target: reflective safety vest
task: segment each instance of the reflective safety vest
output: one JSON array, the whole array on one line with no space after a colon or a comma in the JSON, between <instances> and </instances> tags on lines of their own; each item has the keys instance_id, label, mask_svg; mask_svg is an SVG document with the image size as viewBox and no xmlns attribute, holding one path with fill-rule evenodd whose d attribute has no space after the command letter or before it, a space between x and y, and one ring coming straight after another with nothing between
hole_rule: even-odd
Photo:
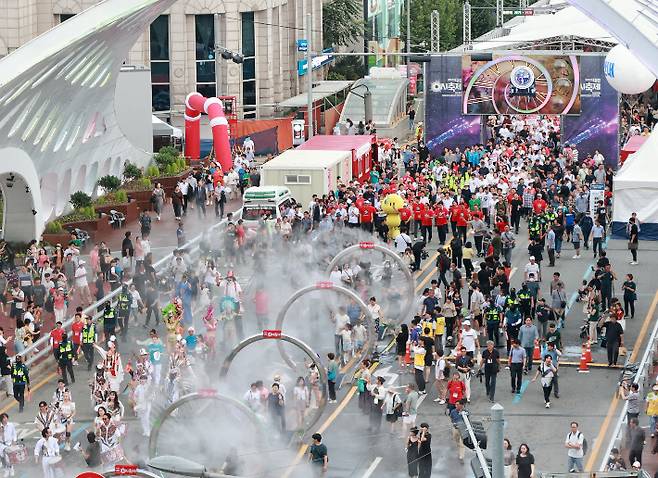
<instances>
[{"instance_id":1,"label":"reflective safety vest","mask_svg":"<svg viewBox=\"0 0 658 478\"><path fill-rule=\"evenodd\" d=\"M60 344L59 348L60 360L72 360L73 356L73 351L72 344L68 339L66 343L64 343Z\"/></svg>"},{"instance_id":2,"label":"reflective safety vest","mask_svg":"<svg viewBox=\"0 0 658 478\"><path fill-rule=\"evenodd\" d=\"M513 299L509 297L506 300L506 305L509 309L510 308L515 305L518 305L518 303L517 299Z\"/></svg>"},{"instance_id":3,"label":"reflective safety vest","mask_svg":"<svg viewBox=\"0 0 658 478\"><path fill-rule=\"evenodd\" d=\"M486 312L485 315L488 321L499 321L500 319L500 314L499 310L495 307L489 307Z\"/></svg>"},{"instance_id":4,"label":"reflective safety vest","mask_svg":"<svg viewBox=\"0 0 658 478\"><path fill-rule=\"evenodd\" d=\"M15 364L12 365L11 373L11 377L14 384L24 384L29 381L28 376L28 370L24 363L19 364L21 365Z\"/></svg>"},{"instance_id":5,"label":"reflective safety vest","mask_svg":"<svg viewBox=\"0 0 658 478\"><path fill-rule=\"evenodd\" d=\"M105 311L104 316L103 315L104 320L110 320L115 319L115 313L114 309L111 308L111 309Z\"/></svg>"},{"instance_id":6,"label":"reflective safety vest","mask_svg":"<svg viewBox=\"0 0 658 478\"><path fill-rule=\"evenodd\" d=\"M128 311L129 305L130 300L128 295L121 292L118 296L118 306L119 310L124 312Z\"/></svg>"},{"instance_id":7,"label":"reflective safety vest","mask_svg":"<svg viewBox=\"0 0 658 478\"><path fill-rule=\"evenodd\" d=\"M83 345L84 344L91 344L95 342L95 337L96 335L95 330L95 326L96 325L92 324L89 327L85 326L82 331L81 337Z\"/></svg>"},{"instance_id":8,"label":"reflective safety vest","mask_svg":"<svg viewBox=\"0 0 658 478\"><path fill-rule=\"evenodd\" d=\"M521 290L517 293L517 297L521 302L530 300L531 296L529 292Z\"/></svg>"}]
</instances>

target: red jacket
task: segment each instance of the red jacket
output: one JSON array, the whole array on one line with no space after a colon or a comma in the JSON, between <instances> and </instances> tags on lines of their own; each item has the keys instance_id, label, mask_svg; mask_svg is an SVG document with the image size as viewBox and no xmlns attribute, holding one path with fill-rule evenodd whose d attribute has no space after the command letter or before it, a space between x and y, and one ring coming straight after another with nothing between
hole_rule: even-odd
<instances>
[{"instance_id":1,"label":"red jacket","mask_svg":"<svg viewBox=\"0 0 658 478\"><path fill-rule=\"evenodd\" d=\"M447 386L448 398L448 402L453 405L459 401L463 399L466 389L465 384L461 381L450 381Z\"/></svg>"},{"instance_id":2,"label":"red jacket","mask_svg":"<svg viewBox=\"0 0 658 478\"><path fill-rule=\"evenodd\" d=\"M371 223L373 220L374 215L376 212L376 208L371 205L370 205L365 204L360 210L360 222L363 223Z\"/></svg>"}]
</instances>

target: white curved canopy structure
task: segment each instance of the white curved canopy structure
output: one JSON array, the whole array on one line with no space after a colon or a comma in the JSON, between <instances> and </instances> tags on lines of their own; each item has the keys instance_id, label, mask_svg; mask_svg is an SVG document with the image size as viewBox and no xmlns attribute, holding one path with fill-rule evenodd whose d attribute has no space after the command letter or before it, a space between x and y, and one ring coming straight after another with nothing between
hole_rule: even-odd
<instances>
[{"instance_id":1,"label":"white curved canopy structure","mask_svg":"<svg viewBox=\"0 0 658 478\"><path fill-rule=\"evenodd\" d=\"M573 5L613 35L620 43L624 45L658 78L658 3L654 0L567 0Z\"/></svg>"},{"instance_id":2,"label":"white curved canopy structure","mask_svg":"<svg viewBox=\"0 0 658 478\"><path fill-rule=\"evenodd\" d=\"M176 0L105 0L22 46L0 61L0 184L6 204L4 232L6 240L25 240L40 237L46 221L65 210L71 193L81 190L91 194L97 178L104 174L120 175L125 161L129 160L141 166L147 164L150 154L132 144L125 136L115 110L115 92L118 75L131 47L149 24Z\"/></svg>"}]
</instances>

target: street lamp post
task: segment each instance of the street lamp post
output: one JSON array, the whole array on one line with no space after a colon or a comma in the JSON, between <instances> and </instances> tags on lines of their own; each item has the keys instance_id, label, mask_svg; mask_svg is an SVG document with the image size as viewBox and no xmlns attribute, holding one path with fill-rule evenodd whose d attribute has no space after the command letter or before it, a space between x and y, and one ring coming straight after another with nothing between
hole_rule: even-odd
<instances>
[{"instance_id":1,"label":"street lamp post","mask_svg":"<svg viewBox=\"0 0 658 478\"><path fill-rule=\"evenodd\" d=\"M149 467L162 472L195 478L236 478L235 476L231 476L220 473L208 472L204 466L191 460L177 456L163 455L149 460L148 465Z\"/></svg>"}]
</instances>

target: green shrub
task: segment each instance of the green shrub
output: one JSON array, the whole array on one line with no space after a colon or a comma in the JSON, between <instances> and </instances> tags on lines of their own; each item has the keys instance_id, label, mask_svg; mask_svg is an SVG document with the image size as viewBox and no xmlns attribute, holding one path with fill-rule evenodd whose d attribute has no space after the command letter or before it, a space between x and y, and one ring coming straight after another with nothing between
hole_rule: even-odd
<instances>
[{"instance_id":1,"label":"green shrub","mask_svg":"<svg viewBox=\"0 0 658 478\"><path fill-rule=\"evenodd\" d=\"M77 191L71 195L69 201L76 210L83 208L88 207L92 205L92 200L91 196L81 191Z\"/></svg>"},{"instance_id":2,"label":"green shrub","mask_svg":"<svg viewBox=\"0 0 658 478\"><path fill-rule=\"evenodd\" d=\"M186 161L184 157L179 157L178 161L179 171L184 171L186 168L187 170L187 165Z\"/></svg>"},{"instance_id":3,"label":"green shrub","mask_svg":"<svg viewBox=\"0 0 658 478\"><path fill-rule=\"evenodd\" d=\"M45 233L50 234L58 234L62 233L63 229L61 222L60 222L56 220L48 223L45 228Z\"/></svg>"},{"instance_id":4,"label":"green shrub","mask_svg":"<svg viewBox=\"0 0 658 478\"><path fill-rule=\"evenodd\" d=\"M147 177L144 177L139 180L139 184L145 189L150 189L153 187L152 184L151 180Z\"/></svg>"},{"instance_id":5,"label":"green shrub","mask_svg":"<svg viewBox=\"0 0 658 478\"><path fill-rule=\"evenodd\" d=\"M158 153L154 155L153 160L158 167L161 171L166 169L169 165L177 162L180 156L179 152L175 148L168 146L160 149Z\"/></svg>"},{"instance_id":6,"label":"green shrub","mask_svg":"<svg viewBox=\"0 0 658 478\"><path fill-rule=\"evenodd\" d=\"M171 146L163 146L158 152L158 153L163 155L175 157L176 158L180 156L179 152L175 147Z\"/></svg>"},{"instance_id":7,"label":"green shrub","mask_svg":"<svg viewBox=\"0 0 658 478\"><path fill-rule=\"evenodd\" d=\"M149 165L146 170L146 174L147 178L151 178L160 176L160 171L158 167L158 166L153 165Z\"/></svg>"},{"instance_id":8,"label":"green shrub","mask_svg":"<svg viewBox=\"0 0 658 478\"><path fill-rule=\"evenodd\" d=\"M80 209L79 212L81 212L85 219L91 220L97 218L95 209L93 205L91 205Z\"/></svg>"},{"instance_id":9,"label":"green shrub","mask_svg":"<svg viewBox=\"0 0 658 478\"><path fill-rule=\"evenodd\" d=\"M166 174L171 176L177 174L177 166L175 163L171 163L167 165L165 171Z\"/></svg>"},{"instance_id":10,"label":"green shrub","mask_svg":"<svg viewBox=\"0 0 658 478\"><path fill-rule=\"evenodd\" d=\"M138 179L139 179L143 176L141 169L134 164L128 161L127 160L124 167L123 176L124 180L128 181Z\"/></svg>"},{"instance_id":11,"label":"green shrub","mask_svg":"<svg viewBox=\"0 0 658 478\"><path fill-rule=\"evenodd\" d=\"M114 198L115 202L122 204L128 202L128 196L126 191L122 189L118 189L114 194Z\"/></svg>"},{"instance_id":12,"label":"green shrub","mask_svg":"<svg viewBox=\"0 0 658 478\"><path fill-rule=\"evenodd\" d=\"M118 190L121 185L121 181L118 177L111 175L107 175L100 178L97 184L102 187L107 191L112 192Z\"/></svg>"}]
</instances>

